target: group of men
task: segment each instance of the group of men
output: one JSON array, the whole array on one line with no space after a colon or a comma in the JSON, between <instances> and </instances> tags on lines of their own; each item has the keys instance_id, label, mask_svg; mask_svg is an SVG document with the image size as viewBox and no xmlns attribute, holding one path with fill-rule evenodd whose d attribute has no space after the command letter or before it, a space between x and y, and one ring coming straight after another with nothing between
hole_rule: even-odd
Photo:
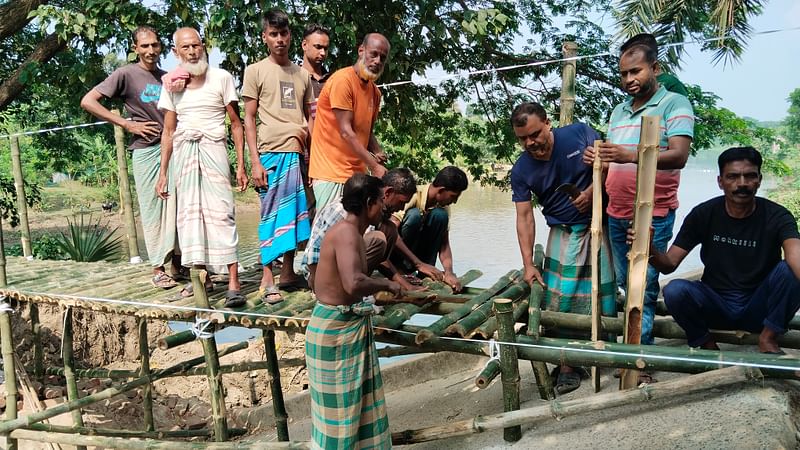
<instances>
[{"instance_id":1,"label":"group of men","mask_svg":"<svg viewBox=\"0 0 800 450\"><path fill-rule=\"evenodd\" d=\"M382 95L375 83L386 66L391 48L385 36L371 32L360 44L356 64L329 74L323 67L330 39L327 29L311 24L303 35L304 67L291 63L289 17L278 9L264 14L262 37L270 56L247 67L242 85L246 114L241 122L233 77L224 70L209 67L201 36L194 28L178 28L173 37L179 67L168 73L158 68L161 45L156 31L140 26L132 36L139 62L119 69L83 97L82 107L132 133L133 167L154 285L164 288L178 285L165 266L172 259L174 267L210 266L229 270L228 307L244 304L238 280L237 236L227 148L227 117L236 154L236 181L241 191L252 181L260 198L261 295L268 304L281 301L281 288L304 286L292 267L297 246L308 239L301 265L318 300L307 328L306 348L312 404L313 442L320 448L390 447L390 435L370 317L376 310L375 292L419 289L405 274L417 272L461 289L454 271L449 238L449 208L467 187L467 174L453 166L442 169L430 185L419 187L409 169L386 169L387 158L373 132ZM623 90L631 96L611 113L606 141L594 148L598 133L583 123L553 129L543 106L526 102L514 108L510 123L524 150L510 173L525 280L546 287L545 302L549 310L587 314L590 309L590 224L592 189L605 189L608 235L600 247L602 314L615 315L617 287L625 287L633 203L641 116L658 115L661 120L651 251L642 328L642 344L653 344L652 326L658 289L657 272L672 272L698 243L706 269L701 282L673 281L664 291L665 302L678 323L686 330L690 345L717 348L709 328L740 328L760 333L760 351L778 353L777 340L800 305L796 293L800 274L800 238L794 218L783 208L755 195L761 180L761 155L752 148L732 148L720 155L718 180L724 195L697 206L686 219L672 248L665 248L672 237L680 172L687 160L693 136L694 113L680 83L660 72L653 36L638 35L622 46L619 65ZM533 264L534 229L533 196L542 209L550 229L542 272ZM567 393L581 384L578 369L562 364L557 371L558 393ZM103 98L123 97L131 121L113 114L98 102ZM603 186L593 186L591 165L598 156L606 169ZM249 149L251 175L245 173L244 144ZM283 261L277 286L272 271L280 257ZM437 255L444 270L435 268ZM375 269L385 277L370 277Z\"/></svg>"},{"instance_id":2,"label":"group of men","mask_svg":"<svg viewBox=\"0 0 800 450\"><path fill-rule=\"evenodd\" d=\"M673 235L680 171L686 164L693 136L694 113L685 88L676 78L660 71L656 39L651 35L641 33L622 45L619 63L622 89L630 96L614 108L609 120L607 138L595 149L594 142L600 135L588 126L580 123L553 129L542 105L525 102L514 109L510 122L524 150L511 170L512 198L516 205L517 233L527 281L541 283L545 288L544 304L553 311L589 314L591 303L590 221L593 189L602 188L607 199L603 218L607 230L600 247L599 263L600 275L599 298L602 315L616 315L617 288L626 290L629 249L635 235L631 229L636 188L636 170L642 115L660 117L659 151L651 232L650 256L641 326L641 344L654 344L653 323L659 290L658 273L672 273L693 248L700 244L704 273L700 281L674 280L662 291L668 310L685 331L690 346L719 349L709 329L738 329L759 333L759 349L766 353L782 353L776 341L800 306L800 297L795 294L800 286L800 243L796 221L785 208L755 195L760 184L762 156L752 147L731 148L720 154L718 184L725 194L699 205L688 214L671 248L666 248ZM550 228L542 273L533 265L534 224L531 197L535 195ZM563 394L579 388L582 373L564 363L555 369L557 393ZM599 156L605 169L603 187L593 186L591 165ZM641 371L640 382L655 382L651 375Z\"/></svg>"}]
</instances>

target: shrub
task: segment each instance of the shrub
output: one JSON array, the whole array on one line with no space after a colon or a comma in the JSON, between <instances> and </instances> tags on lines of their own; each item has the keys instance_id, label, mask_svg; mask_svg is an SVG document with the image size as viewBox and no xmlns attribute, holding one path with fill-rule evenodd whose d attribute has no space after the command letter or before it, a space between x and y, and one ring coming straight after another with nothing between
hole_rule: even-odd
<instances>
[{"instance_id":1,"label":"shrub","mask_svg":"<svg viewBox=\"0 0 800 450\"><path fill-rule=\"evenodd\" d=\"M94 222L91 215L85 220L86 215L80 214L80 222L68 219L68 233L61 233L57 238L60 249L73 260L83 262L92 262L104 260L117 259L120 248L120 238L115 236L116 229L108 229L108 221L104 225L101 218Z\"/></svg>"}]
</instances>

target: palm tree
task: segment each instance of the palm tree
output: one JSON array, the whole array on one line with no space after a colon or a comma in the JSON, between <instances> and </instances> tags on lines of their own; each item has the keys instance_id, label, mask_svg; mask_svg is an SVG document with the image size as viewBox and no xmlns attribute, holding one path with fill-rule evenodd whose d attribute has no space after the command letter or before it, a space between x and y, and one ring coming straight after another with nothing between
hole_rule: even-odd
<instances>
[{"instance_id":1,"label":"palm tree","mask_svg":"<svg viewBox=\"0 0 800 450\"><path fill-rule=\"evenodd\" d=\"M640 33L647 32L654 34L661 45L679 43L689 40L715 38L715 40L703 43L703 49L715 49L714 62L722 61L726 64L739 60L753 30L747 21L762 13L766 0L618 0L613 12L619 31L619 37L623 39ZM679 67L683 49L682 44L674 47L669 47L665 54L668 65Z\"/></svg>"}]
</instances>

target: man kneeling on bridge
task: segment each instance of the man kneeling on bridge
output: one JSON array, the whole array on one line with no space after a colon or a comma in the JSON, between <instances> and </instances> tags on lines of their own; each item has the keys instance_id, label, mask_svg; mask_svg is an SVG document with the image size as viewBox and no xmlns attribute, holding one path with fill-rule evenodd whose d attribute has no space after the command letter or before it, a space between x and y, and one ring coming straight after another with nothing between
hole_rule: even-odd
<instances>
[{"instance_id":1,"label":"man kneeling on bridge","mask_svg":"<svg viewBox=\"0 0 800 450\"><path fill-rule=\"evenodd\" d=\"M718 158L719 173L718 184L725 194L697 205L686 218L673 244L666 253L660 253L650 244L651 265L663 274L672 273L696 245L700 244L704 270L701 281L673 280L662 291L668 309L676 321L685 330L689 346L719 350L718 346L708 329L739 329L759 333L759 349L762 353L783 354L776 339L786 331L789 322L800 307L800 236L795 218L785 207L755 195L762 180L762 156L752 146L726 149ZM629 241L633 236L633 231L629 229Z\"/></svg>"}]
</instances>

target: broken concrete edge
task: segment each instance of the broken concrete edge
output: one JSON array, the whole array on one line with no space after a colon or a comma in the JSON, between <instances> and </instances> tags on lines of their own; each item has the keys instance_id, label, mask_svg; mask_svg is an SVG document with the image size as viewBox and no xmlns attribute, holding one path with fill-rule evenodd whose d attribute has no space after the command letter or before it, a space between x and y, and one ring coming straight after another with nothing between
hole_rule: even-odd
<instances>
[{"instance_id":1,"label":"broken concrete edge","mask_svg":"<svg viewBox=\"0 0 800 450\"><path fill-rule=\"evenodd\" d=\"M486 357L475 355L446 352L435 353L415 356L388 364L381 368L384 390L388 392L423 383L462 371L474 370L476 376L486 361ZM245 428L249 430L264 429L271 429L275 426L273 406L270 401L268 404L249 408L235 408L231 410L229 418L234 422L233 426ZM285 405L290 420L309 417L311 413L310 391L307 390L285 398Z\"/></svg>"}]
</instances>

